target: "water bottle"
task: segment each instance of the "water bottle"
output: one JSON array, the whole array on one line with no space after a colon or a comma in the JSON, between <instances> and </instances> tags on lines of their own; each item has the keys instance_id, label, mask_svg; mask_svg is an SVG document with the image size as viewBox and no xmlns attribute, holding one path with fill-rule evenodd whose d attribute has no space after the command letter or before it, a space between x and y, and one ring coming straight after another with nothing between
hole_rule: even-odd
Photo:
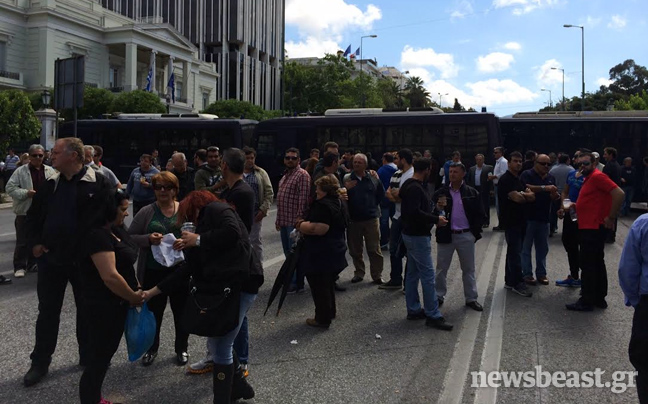
<instances>
[{"instance_id":1,"label":"water bottle","mask_svg":"<svg viewBox=\"0 0 648 404\"><path fill-rule=\"evenodd\" d=\"M577 217L576 209L574 204L571 204L571 205L569 208L570 217L573 222L575 222L578 220Z\"/></svg>"},{"instance_id":2,"label":"water bottle","mask_svg":"<svg viewBox=\"0 0 648 404\"><path fill-rule=\"evenodd\" d=\"M191 222L184 222L181 228L181 232L186 231L190 233L195 233L196 229L196 226Z\"/></svg>"},{"instance_id":3,"label":"water bottle","mask_svg":"<svg viewBox=\"0 0 648 404\"><path fill-rule=\"evenodd\" d=\"M440 216L446 217L446 213L445 210L441 210L439 213L439 217Z\"/></svg>"}]
</instances>

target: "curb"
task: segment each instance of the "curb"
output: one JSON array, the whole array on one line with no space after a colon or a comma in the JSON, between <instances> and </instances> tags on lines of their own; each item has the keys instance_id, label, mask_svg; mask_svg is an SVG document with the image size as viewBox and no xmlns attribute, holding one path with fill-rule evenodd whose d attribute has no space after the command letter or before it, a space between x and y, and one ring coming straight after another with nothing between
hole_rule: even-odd
<instances>
[{"instance_id":1,"label":"curb","mask_svg":"<svg viewBox=\"0 0 648 404\"><path fill-rule=\"evenodd\" d=\"M0 210L4 209L8 209L12 208L13 204L11 203L4 203L0 204Z\"/></svg>"}]
</instances>

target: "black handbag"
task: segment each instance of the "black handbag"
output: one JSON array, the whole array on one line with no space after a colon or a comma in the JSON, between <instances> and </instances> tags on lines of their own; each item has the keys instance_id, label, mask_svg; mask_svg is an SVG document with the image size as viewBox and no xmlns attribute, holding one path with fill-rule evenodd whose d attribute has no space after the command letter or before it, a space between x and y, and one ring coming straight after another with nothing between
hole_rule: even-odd
<instances>
[{"instance_id":1,"label":"black handbag","mask_svg":"<svg viewBox=\"0 0 648 404\"><path fill-rule=\"evenodd\" d=\"M192 284L185 306L182 320L185 331L191 334L207 337L219 337L225 335L237 327L239 322L240 300L240 289L236 287L225 286L221 287L202 289Z\"/></svg>"}]
</instances>

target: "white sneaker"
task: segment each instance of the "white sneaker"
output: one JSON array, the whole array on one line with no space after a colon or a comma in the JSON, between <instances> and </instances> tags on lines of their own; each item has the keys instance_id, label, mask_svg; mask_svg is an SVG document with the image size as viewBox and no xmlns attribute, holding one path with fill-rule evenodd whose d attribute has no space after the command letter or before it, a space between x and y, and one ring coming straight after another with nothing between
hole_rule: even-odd
<instances>
[{"instance_id":1,"label":"white sneaker","mask_svg":"<svg viewBox=\"0 0 648 404\"><path fill-rule=\"evenodd\" d=\"M208 373L213 371L214 363L211 356L207 356L199 361L189 365L186 369L187 374L201 374Z\"/></svg>"},{"instance_id":2,"label":"white sneaker","mask_svg":"<svg viewBox=\"0 0 648 404\"><path fill-rule=\"evenodd\" d=\"M14 272L14 277L17 278L21 278L25 277L26 271L23 269L19 269Z\"/></svg>"}]
</instances>

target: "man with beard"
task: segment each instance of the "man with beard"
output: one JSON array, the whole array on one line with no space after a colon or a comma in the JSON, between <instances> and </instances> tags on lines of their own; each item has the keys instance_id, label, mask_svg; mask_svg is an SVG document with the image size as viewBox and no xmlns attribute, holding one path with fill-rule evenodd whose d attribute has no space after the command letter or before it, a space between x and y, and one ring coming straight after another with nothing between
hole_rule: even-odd
<instances>
[{"instance_id":1,"label":"man with beard","mask_svg":"<svg viewBox=\"0 0 648 404\"><path fill-rule=\"evenodd\" d=\"M207 190L216 193L221 191L226 185L226 181L224 180L220 166L221 161L219 148L215 146L210 146L207 150L207 163L199 166L196 172L194 182L195 186L195 190Z\"/></svg>"}]
</instances>

